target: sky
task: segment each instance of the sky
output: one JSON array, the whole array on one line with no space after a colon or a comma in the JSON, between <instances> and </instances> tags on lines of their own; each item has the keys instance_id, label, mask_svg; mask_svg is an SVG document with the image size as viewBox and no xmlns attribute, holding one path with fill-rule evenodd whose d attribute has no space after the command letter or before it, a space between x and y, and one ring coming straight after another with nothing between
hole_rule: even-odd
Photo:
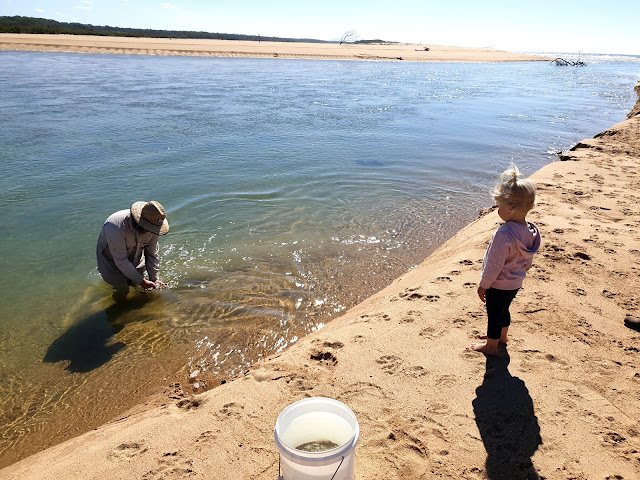
<instances>
[{"instance_id":1,"label":"sky","mask_svg":"<svg viewBox=\"0 0 640 480\"><path fill-rule=\"evenodd\" d=\"M337 40L349 31L355 31L360 38L423 44L475 47L488 47L517 52L537 52L610 53L640 55L640 0L436 0L129 0L0 0L0 16L25 16L98 25L169 30L184 30L326 40Z\"/></svg>"}]
</instances>

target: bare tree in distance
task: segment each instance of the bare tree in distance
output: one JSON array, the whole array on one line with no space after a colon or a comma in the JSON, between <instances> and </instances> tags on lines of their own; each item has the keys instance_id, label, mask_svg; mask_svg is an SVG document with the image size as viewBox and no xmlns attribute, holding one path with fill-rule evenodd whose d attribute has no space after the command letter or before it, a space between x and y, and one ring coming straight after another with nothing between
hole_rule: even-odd
<instances>
[{"instance_id":1,"label":"bare tree in distance","mask_svg":"<svg viewBox=\"0 0 640 480\"><path fill-rule=\"evenodd\" d=\"M349 30L345 32L341 38L340 45L344 43L353 43L359 40L360 37L358 33L354 30Z\"/></svg>"}]
</instances>

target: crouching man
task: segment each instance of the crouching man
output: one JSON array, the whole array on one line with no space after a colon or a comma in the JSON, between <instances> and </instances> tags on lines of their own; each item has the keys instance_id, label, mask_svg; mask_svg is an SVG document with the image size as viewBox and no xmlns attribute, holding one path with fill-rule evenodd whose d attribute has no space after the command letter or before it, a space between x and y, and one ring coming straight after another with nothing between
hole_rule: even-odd
<instances>
[{"instance_id":1,"label":"crouching man","mask_svg":"<svg viewBox=\"0 0 640 480\"><path fill-rule=\"evenodd\" d=\"M161 204L155 201L146 202L139 201L132 204L130 209L122 210L114 213L106 219L97 242L97 265L102 278L115 289L113 297L117 302L125 300L130 286L140 285L144 289L155 289L165 287L164 283L158 280L159 262L158 255L159 249L158 236L168 234L169 228L165 210ZM148 280L143 276L146 269Z\"/></svg>"}]
</instances>

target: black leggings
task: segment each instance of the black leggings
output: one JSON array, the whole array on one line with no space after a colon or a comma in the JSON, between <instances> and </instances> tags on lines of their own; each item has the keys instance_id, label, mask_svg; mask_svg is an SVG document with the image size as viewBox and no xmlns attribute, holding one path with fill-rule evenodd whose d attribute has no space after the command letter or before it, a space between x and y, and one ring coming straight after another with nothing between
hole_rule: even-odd
<instances>
[{"instance_id":1,"label":"black leggings","mask_svg":"<svg viewBox=\"0 0 640 480\"><path fill-rule=\"evenodd\" d=\"M486 292L486 304L488 320L487 338L493 340L500 339L502 328L508 327L511 323L511 319L509 311L510 304L515 297L519 289L511 290L502 290L493 288L489 288Z\"/></svg>"}]
</instances>

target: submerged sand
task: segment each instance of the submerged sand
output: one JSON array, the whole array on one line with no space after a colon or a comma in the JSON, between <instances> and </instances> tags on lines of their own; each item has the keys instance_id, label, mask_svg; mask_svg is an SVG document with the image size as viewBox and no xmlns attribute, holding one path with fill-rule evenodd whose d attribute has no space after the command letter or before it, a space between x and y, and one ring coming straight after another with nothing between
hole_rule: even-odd
<instances>
[{"instance_id":1,"label":"submerged sand","mask_svg":"<svg viewBox=\"0 0 640 480\"><path fill-rule=\"evenodd\" d=\"M193 397L187 386L177 387L160 407L142 406L122 418L0 470L2 479L277 479L279 455L272 435L277 416L286 406L304 397L325 396L343 401L355 412L361 429L356 454L355 479L420 479L424 478L495 479L640 479L640 333L624 325L626 315L640 316L640 115L636 115L591 139L580 142L562 161L547 165L532 176L539 189L539 203L530 216L542 230L543 245L511 309L513 321L509 346L500 358L486 358L468 347L486 327L485 309L475 294L484 250L500 219L491 211L460 231L415 269L288 350L259 363L243 375L211 391Z\"/></svg>"},{"instance_id":2,"label":"submerged sand","mask_svg":"<svg viewBox=\"0 0 640 480\"><path fill-rule=\"evenodd\" d=\"M0 34L0 50L20 50L154 55L204 56L213 57L245 57L344 60L427 61L472 62L546 61L551 59L538 56L521 54L486 48L457 47L434 45L399 44L375 44L371 45L324 43L238 41L222 40L149 38L91 36L79 35L18 34Z\"/></svg>"}]
</instances>

